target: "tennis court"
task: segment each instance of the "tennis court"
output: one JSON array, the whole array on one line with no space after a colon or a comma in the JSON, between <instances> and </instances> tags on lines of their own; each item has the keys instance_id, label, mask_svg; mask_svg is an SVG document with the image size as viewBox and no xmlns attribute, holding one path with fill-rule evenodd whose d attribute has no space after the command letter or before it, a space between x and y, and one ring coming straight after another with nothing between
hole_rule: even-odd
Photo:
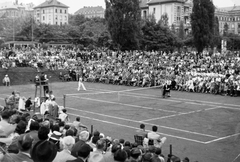
<instances>
[{"instance_id":1,"label":"tennis court","mask_svg":"<svg viewBox=\"0 0 240 162\"><path fill-rule=\"evenodd\" d=\"M135 132L139 127L140 123L144 123L149 131L153 125L157 125L159 134L168 138L163 148L163 152L166 157L169 152L168 147L171 143L173 146L173 154L183 157L188 156L192 161L196 160L201 161L217 162L226 161L232 162L236 156L240 153L239 137L240 127L240 103L239 98L209 95L211 94L200 94L181 92L172 92L172 97L165 99L161 98L161 91L159 87L151 88L147 88L107 85L108 84L85 83L88 91L77 91L77 84L72 82L66 83L55 83L51 85L59 105L65 105L69 115L71 115L71 120L74 120L76 116L80 116L83 123L89 126L94 124L94 128L113 138L123 138L126 140L134 141L133 136ZM29 86L16 86L11 89L3 88L4 93L0 94L1 99L8 94L14 89L19 90L23 96L34 96L34 85Z\"/></svg>"}]
</instances>

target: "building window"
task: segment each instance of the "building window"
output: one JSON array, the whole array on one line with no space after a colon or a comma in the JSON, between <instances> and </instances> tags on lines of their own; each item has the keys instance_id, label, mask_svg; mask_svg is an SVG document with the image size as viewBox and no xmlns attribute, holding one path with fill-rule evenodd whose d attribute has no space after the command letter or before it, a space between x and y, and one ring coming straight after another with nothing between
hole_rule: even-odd
<instances>
[{"instance_id":1,"label":"building window","mask_svg":"<svg viewBox=\"0 0 240 162\"><path fill-rule=\"evenodd\" d=\"M58 24L56 21L56 26Z\"/></svg>"},{"instance_id":2,"label":"building window","mask_svg":"<svg viewBox=\"0 0 240 162\"><path fill-rule=\"evenodd\" d=\"M45 16L43 16L43 20L45 20Z\"/></svg>"},{"instance_id":3,"label":"building window","mask_svg":"<svg viewBox=\"0 0 240 162\"><path fill-rule=\"evenodd\" d=\"M180 6L177 6L177 12L180 13L181 11L181 10Z\"/></svg>"},{"instance_id":4,"label":"building window","mask_svg":"<svg viewBox=\"0 0 240 162\"><path fill-rule=\"evenodd\" d=\"M60 13L62 13L62 9L60 9Z\"/></svg>"},{"instance_id":5,"label":"building window","mask_svg":"<svg viewBox=\"0 0 240 162\"><path fill-rule=\"evenodd\" d=\"M156 8L153 8L153 14L157 13L156 12Z\"/></svg>"},{"instance_id":6,"label":"building window","mask_svg":"<svg viewBox=\"0 0 240 162\"><path fill-rule=\"evenodd\" d=\"M146 20L147 16L147 11L143 11L143 16Z\"/></svg>"},{"instance_id":7,"label":"building window","mask_svg":"<svg viewBox=\"0 0 240 162\"><path fill-rule=\"evenodd\" d=\"M62 22L60 22L61 27L62 26Z\"/></svg>"},{"instance_id":8,"label":"building window","mask_svg":"<svg viewBox=\"0 0 240 162\"><path fill-rule=\"evenodd\" d=\"M45 13L44 9L43 11L43 15Z\"/></svg>"},{"instance_id":9,"label":"building window","mask_svg":"<svg viewBox=\"0 0 240 162\"><path fill-rule=\"evenodd\" d=\"M67 12L67 10L65 10L65 15Z\"/></svg>"},{"instance_id":10,"label":"building window","mask_svg":"<svg viewBox=\"0 0 240 162\"><path fill-rule=\"evenodd\" d=\"M57 9L55 9L55 13L57 13Z\"/></svg>"}]
</instances>

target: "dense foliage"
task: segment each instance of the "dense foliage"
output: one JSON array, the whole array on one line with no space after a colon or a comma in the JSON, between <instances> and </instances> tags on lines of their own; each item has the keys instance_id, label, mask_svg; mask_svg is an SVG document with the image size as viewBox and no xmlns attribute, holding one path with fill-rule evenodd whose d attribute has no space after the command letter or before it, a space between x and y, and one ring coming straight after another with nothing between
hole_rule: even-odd
<instances>
[{"instance_id":1,"label":"dense foliage","mask_svg":"<svg viewBox=\"0 0 240 162\"><path fill-rule=\"evenodd\" d=\"M111 35L114 45L115 45L122 50L128 50L139 49L140 28L141 16L141 11L139 5L139 0L106 0L106 7L105 16L107 23L108 29Z\"/></svg>"},{"instance_id":2,"label":"dense foliage","mask_svg":"<svg viewBox=\"0 0 240 162\"><path fill-rule=\"evenodd\" d=\"M215 8L213 4L212 0L193 0L193 10L191 16L192 34L193 34L194 42L196 48L198 52L198 53L202 52L204 48L210 46L211 43L214 36L214 18Z\"/></svg>"}]
</instances>

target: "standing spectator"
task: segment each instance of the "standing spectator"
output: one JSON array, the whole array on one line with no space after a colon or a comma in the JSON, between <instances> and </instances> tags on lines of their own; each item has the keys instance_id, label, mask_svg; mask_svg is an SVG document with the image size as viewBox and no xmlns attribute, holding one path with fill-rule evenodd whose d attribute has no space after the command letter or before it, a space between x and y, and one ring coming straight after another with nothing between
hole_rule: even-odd
<instances>
[{"instance_id":1,"label":"standing spectator","mask_svg":"<svg viewBox=\"0 0 240 162\"><path fill-rule=\"evenodd\" d=\"M10 86L10 77L9 79L8 75L5 75L4 79L3 77L3 84L6 86Z\"/></svg>"},{"instance_id":2,"label":"standing spectator","mask_svg":"<svg viewBox=\"0 0 240 162\"><path fill-rule=\"evenodd\" d=\"M29 112L32 108L32 104L31 97L30 97L26 100L25 105L25 110L26 108Z\"/></svg>"}]
</instances>

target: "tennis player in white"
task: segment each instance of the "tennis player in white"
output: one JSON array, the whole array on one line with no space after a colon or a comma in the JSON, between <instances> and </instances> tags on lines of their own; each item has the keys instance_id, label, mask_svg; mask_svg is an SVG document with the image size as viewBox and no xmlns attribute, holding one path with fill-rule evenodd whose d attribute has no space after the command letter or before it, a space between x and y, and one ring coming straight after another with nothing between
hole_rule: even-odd
<instances>
[{"instance_id":1,"label":"tennis player in white","mask_svg":"<svg viewBox=\"0 0 240 162\"><path fill-rule=\"evenodd\" d=\"M79 77L78 87L78 91L80 91L81 87L82 87L85 92L86 90L86 89L82 81L82 77Z\"/></svg>"}]
</instances>

